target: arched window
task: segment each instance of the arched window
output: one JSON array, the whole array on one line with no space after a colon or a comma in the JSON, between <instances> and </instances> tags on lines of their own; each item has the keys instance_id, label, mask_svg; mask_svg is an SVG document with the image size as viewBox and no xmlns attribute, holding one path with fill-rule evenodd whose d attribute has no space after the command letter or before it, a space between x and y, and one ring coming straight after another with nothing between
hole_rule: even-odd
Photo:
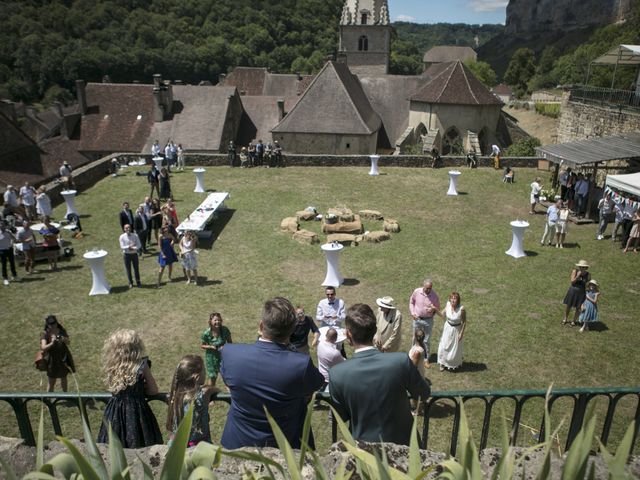
<instances>
[{"instance_id":1,"label":"arched window","mask_svg":"<svg viewBox=\"0 0 640 480\"><path fill-rule=\"evenodd\" d=\"M463 148L462 139L459 132L456 127L451 126L446 132L443 139L442 146L442 155L463 155Z\"/></svg>"},{"instance_id":2,"label":"arched window","mask_svg":"<svg viewBox=\"0 0 640 480\"><path fill-rule=\"evenodd\" d=\"M361 51L368 51L368 38L364 35L360 37L358 41L358 50Z\"/></svg>"},{"instance_id":3,"label":"arched window","mask_svg":"<svg viewBox=\"0 0 640 480\"><path fill-rule=\"evenodd\" d=\"M361 24L363 25L367 25L368 15L366 12L363 12L361 15Z\"/></svg>"}]
</instances>

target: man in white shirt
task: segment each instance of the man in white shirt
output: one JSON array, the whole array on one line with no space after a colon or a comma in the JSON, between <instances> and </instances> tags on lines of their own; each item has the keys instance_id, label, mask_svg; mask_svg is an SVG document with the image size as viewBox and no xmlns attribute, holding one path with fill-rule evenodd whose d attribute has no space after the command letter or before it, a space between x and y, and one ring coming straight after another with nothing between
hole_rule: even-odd
<instances>
[{"instance_id":1,"label":"man in white shirt","mask_svg":"<svg viewBox=\"0 0 640 480\"><path fill-rule=\"evenodd\" d=\"M497 144L493 144L491 148L492 148L492 152L491 156L493 157L494 161L494 168L499 170L500 166L500 156L501 150Z\"/></svg>"},{"instance_id":2,"label":"man in white shirt","mask_svg":"<svg viewBox=\"0 0 640 480\"><path fill-rule=\"evenodd\" d=\"M72 174L72 169L69 163L65 160L59 170L60 178L61 182L62 182L65 189L71 189L74 185Z\"/></svg>"},{"instance_id":3,"label":"man in white shirt","mask_svg":"<svg viewBox=\"0 0 640 480\"><path fill-rule=\"evenodd\" d=\"M553 239L556 231L556 224L558 220L560 207L561 207L562 201L560 198L556 198L556 203L548 207L546 214L547 218L545 224L545 228L544 233L540 242L541 246L544 246L546 240L548 239L548 245L551 245Z\"/></svg>"},{"instance_id":4,"label":"man in white shirt","mask_svg":"<svg viewBox=\"0 0 640 480\"><path fill-rule=\"evenodd\" d=\"M159 156L161 151L161 147L158 140L155 140L151 148L151 153L153 157L155 157Z\"/></svg>"},{"instance_id":5,"label":"man in white shirt","mask_svg":"<svg viewBox=\"0 0 640 480\"><path fill-rule=\"evenodd\" d=\"M330 327L326 334L325 339L320 342L317 347L318 364L318 368L325 380L324 390L329 381L330 370L333 366L345 361L345 359L338 350L336 343L338 336L336 329Z\"/></svg>"},{"instance_id":6,"label":"man in white shirt","mask_svg":"<svg viewBox=\"0 0 640 480\"><path fill-rule=\"evenodd\" d=\"M129 285L129 288L133 288L133 284L131 272L131 268L133 267L137 287L141 287L139 268L138 254L141 248L141 244L138 235L137 235L131 231L131 225L127 224L124 227L124 233L119 238L120 247L123 253L124 263Z\"/></svg>"},{"instance_id":7,"label":"man in white shirt","mask_svg":"<svg viewBox=\"0 0 640 480\"><path fill-rule=\"evenodd\" d=\"M328 286L325 290L326 298L322 300L318 303L316 314L316 320L320 323L320 327L341 327L346 315L345 310L344 301L336 297L336 289L332 286Z\"/></svg>"},{"instance_id":8,"label":"man in white shirt","mask_svg":"<svg viewBox=\"0 0 640 480\"><path fill-rule=\"evenodd\" d=\"M25 182L23 187L21 187L19 194L24 207L26 216L30 220L36 219L36 207L35 209L36 201L36 194L35 189L28 183L30 182Z\"/></svg>"},{"instance_id":9,"label":"man in white shirt","mask_svg":"<svg viewBox=\"0 0 640 480\"><path fill-rule=\"evenodd\" d=\"M4 201L4 205L9 208L12 213L19 213L19 206L18 197L15 188L11 185L7 185L6 190L3 195Z\"/></svg>"}]
</instances>

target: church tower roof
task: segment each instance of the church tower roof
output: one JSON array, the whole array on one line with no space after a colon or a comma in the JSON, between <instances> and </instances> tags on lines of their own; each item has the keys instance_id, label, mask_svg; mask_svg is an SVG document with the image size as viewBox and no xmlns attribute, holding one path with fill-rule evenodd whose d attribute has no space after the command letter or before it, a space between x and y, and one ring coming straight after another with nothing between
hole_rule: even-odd
<instances>
[{"instance_id":1,"label":"church tower roof","mask_svg":"<svg viewBox=\"0 0 640 480\"><path fill-rule=\"evenodd\" d=\"M345 0L341 20L341 25L390 25L388 4L387 0Z\"/></svg>"}]
</instances>

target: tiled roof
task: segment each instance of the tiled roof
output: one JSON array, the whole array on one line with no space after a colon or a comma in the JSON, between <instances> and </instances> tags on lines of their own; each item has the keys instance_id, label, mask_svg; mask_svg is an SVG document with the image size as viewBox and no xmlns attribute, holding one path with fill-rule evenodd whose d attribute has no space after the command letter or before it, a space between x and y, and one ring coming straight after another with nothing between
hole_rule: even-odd
<instances>
[{"instance_id":1,"label":"tiled roof","mask_svg":"<svg viewBox=\"0 0 640 480\"><path fill-rule=\"evenodd\" d=\"M512 90L510 87L505 84L499 84L493 88L493 92L496 94L501 95L510 95L512 94Z\"/></svg>"},{"instance_id":2,"label":"tiled roof","mask_svg":"<svg viewBox=\"0 0 640 480\"><path fill-rule=\"evenodd\" d=\"M457 61L450 63L436 76L430 80L409 99L416 102L448 104L475 105L502 105L502 102L485 87L461 61Z\"/></svg>"},{"instance_id":3,"label":"tiled roof","mask_svg":"<svg viewBox=\"0 0 640 480\"><path fill-rule=\"evenodd\" d=\"M149 152L154 139L158 139L163 146L170 139L183 145L185 149L192 151L220 151L230 100L236 93L236 88L232 86L205 86L173 85L173 100L181 106L181 110L174 113L172 119L154 124L143 150Z\"/></svg>"},{"instance_id":4,"label":"tiled roof","mask_svg":"<svg viewBox=\"0 0 640 480\"><path fill-rule=\"evenodd\" d=\"M133 84L112 84L90 83L86 86L87 112L82 116L81 125L81 132L80 151L119 152L141 152L150 134L153 123L153 112L154 106L153 85Z\"/></svg>"},{"instance_id":5,"label":"tiled roof","mask_svg":"<svg viewBox=\"0 0 640 480\"><path fill-rule=\"evenodd\" d=\"M458 60L462 61L469 60L477 60L477 53L471 48L467 46L435 46L426 52L423 57L423 62L428 63L445 63Z\"/></svg>"},{"instance_id":6,"label":"tiled roof","mask_svg":"<svg viewBox=\"0 0 640 480\"><path fill-rule=\"evenodd\" d=\"M272 96L242 96L241 99L244 111L243 119L240 126L239 134L237 140L238 145L244 146L254 140L261 139L266 142L272 139L271 131L281 120L277 102L283 98ZM290 111L296 103L299 97L293 97L289 98L285 98L285 112Z\"/></svg>"},{"instance_id":7,"label":"tiled roof","mask_svg":"<svg viewBox=\"0 0 640 480\"><path fill-rule=\"evenodd\" d=\"M378 131L381 126L381 119L373 109L357 77L350 72L346 64L329 61L322 69L297 103L279 124L272 130L274 133L295 132L335 134L362 134L367 135Z\"/></svg>"},{"instance_id":8,"label":"tiled roof","mask_svg":"<svg viewBox=\"0 0 640 480\"><path fill-rule=\"evenodd\" d=\"M224 80L220 82L220 85L225 86L233 86L237 88L238 92L242 95L259 95L263 94L265 79L267 72L267 68L243 67L236 67L232 72L228 74Z\"/></svg>"}]
</instances>

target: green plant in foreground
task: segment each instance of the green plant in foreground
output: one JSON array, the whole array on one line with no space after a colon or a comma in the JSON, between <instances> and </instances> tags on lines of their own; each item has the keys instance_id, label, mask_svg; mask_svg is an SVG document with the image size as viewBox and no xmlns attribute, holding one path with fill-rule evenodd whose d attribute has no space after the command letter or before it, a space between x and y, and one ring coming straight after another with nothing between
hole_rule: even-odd
<instances>
[{"instance_id":1,"label":"green plant in foreground","mask_svg":"<svg viewBox=\"0 0 640 480\"><path fill-rule=\"evenodd\" d=\"M318 480L348 480L354 473L364 480L422 480L435 469L434 465L423 470L420 455L416 420L413 424L409 449L408 472L390 466L384 450L372 454L358 447L347 426L335 410L331 408L343 439L342 443L351 457L345 457L332 475L325 470L317 454L308 447L311 430L311 421L315 396L310 401L303 428L302 447L297 457L277 423L265 409L266 416L272 429L279 449L285 460L285 466L259 452L244 451L224 451L219 447L201 441L187 456L187 445L193 417L192 405L180 424L173 441L167 452L159 480L207 480L216 478L213 470L220 465L221 455L256 462L262 465L267 474L245 471L242 478L247 480L276 479L276 471L281 477L302 480L305 465L311 466ZM54 480L55 471L67 480L131 480L131 466L127 461L120 441L109 425L109 472L94 440L86 419L84 405L80 401L80 406L86 450L84 454L65 437L57 437L68 449L68 453L60 453L44 464L43 426L44 404L41 409L36 450L36 471L26 474L25 480ZM514 478L520 468L523 479L526 475L524 458L535 450L542 448L545 456L535 479L542 480L550 478L552 440L562 424L552 434L548 407L550 388L545 405L545 437L542 443L526 449L518 460L515 448L510 445L506 422L502 416L501 456L491 475L492 480ZM460 398L461 412L459 430L458 458L450 458L440 465L443 471L437 478L451 480L478 480L483 478L478 451L469 428L464 406ZM595 478L595 466L590 460L595 428L596 418L591 407L585 416L586 420L567 454L562 473L562 480ZM610 479L630 478L624 470L631 451L635 423L631 422L615 455L611 455L600 442L600 451L608 467ZM0 463L8 480L18 479L11 468L0 456ZM152 469L139 458L143 469L143 480L154 480Z\"/></svg>"}]
</instances>

